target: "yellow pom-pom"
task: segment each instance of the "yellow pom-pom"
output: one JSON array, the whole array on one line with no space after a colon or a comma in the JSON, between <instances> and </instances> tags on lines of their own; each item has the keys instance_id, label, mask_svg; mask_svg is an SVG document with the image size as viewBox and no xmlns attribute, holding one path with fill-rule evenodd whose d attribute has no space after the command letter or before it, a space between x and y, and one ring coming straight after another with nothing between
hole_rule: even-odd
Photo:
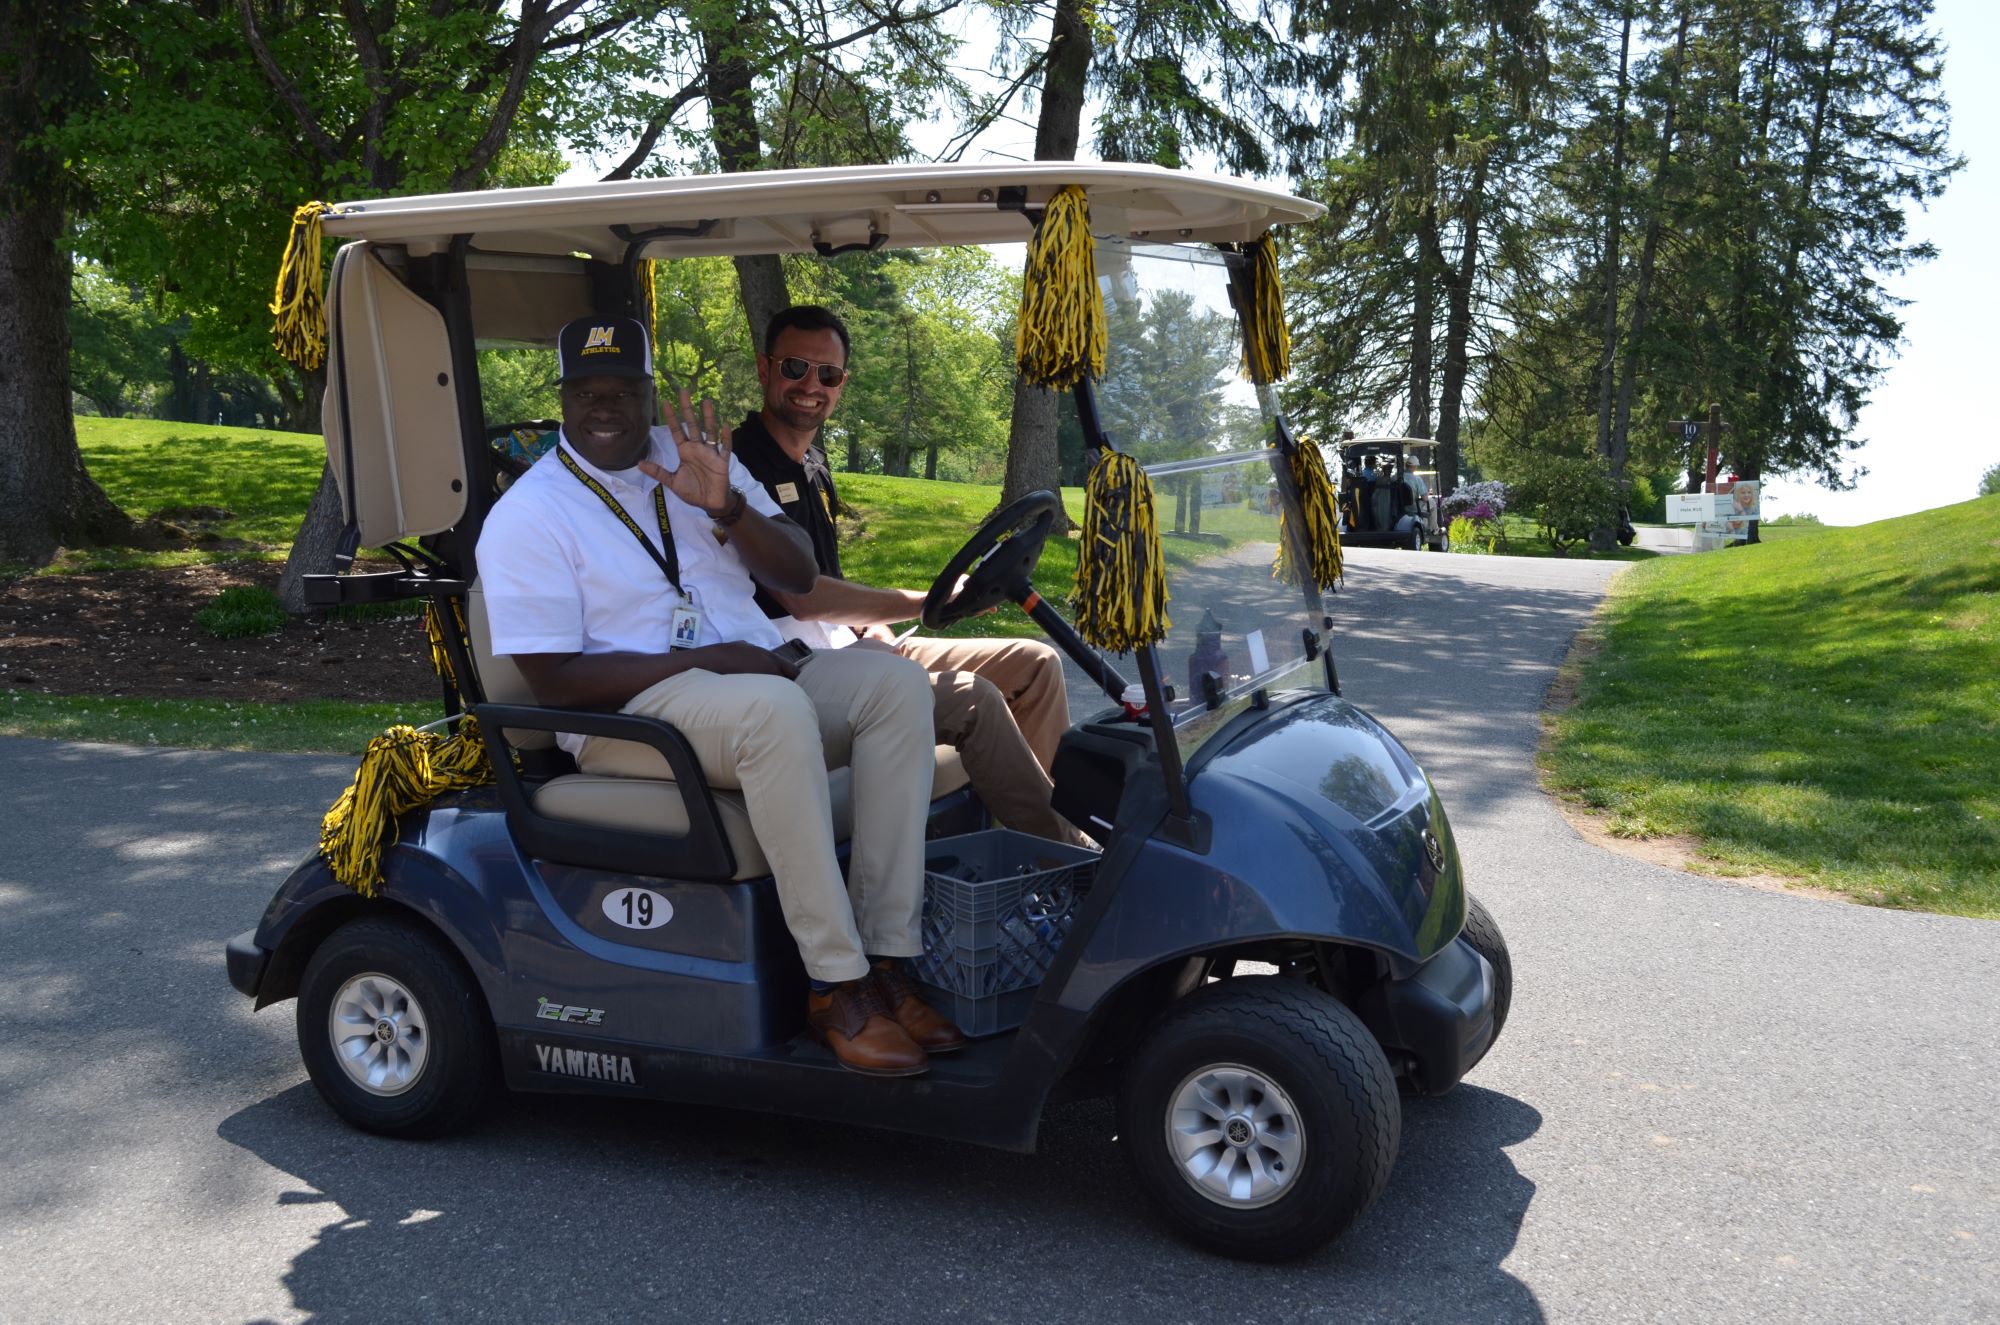
<instances>
[{"instance_id":1,"label":"yellow pom-pom","mask_svg":"<svg viewBox=\"0 0 2000 1325\"><path fill-rule=\"evenodd\" d=\"M1303 541L1307 567L1319 588L1331 588L1343 577L1344 569L1340 540L1337 498L1319 449L1302 439L1291 445L1287 459L1300 499L1305 528L1302 536L1290 528L1289 513L1281 516L1279 551L1271 569L1273 576L1291 584L1300 581L1293 550L1294 541Z\"/></svg>"},{"instance_id":2,"label":"yellow pom-pom","mask_svg":"<svg viewBox=\"0 0 2000 1325\"><path fill-rule=\"evenodd\" d=\"M325 361L326 329L321 256L321 217L329 210L326 204L314 201L296 208L269 310L275 316L272 331L275 345L281 357L302 370L318 369Z\"/></svg>"},{"instance_id":3,"label":"yellow pom-pom","mask_svg":"<svg viewBox=\"0 0 2000 1325\"><path fill-rule=\"evenodd\" d=\"M1086 481L1086 504L1072 605L1076 628L1086 641L1119 654L1163 639L1171 624L1166 612L1168 594L1151 482L1131 455L1106 450L1093 467Z\"/></svg>"},{"instance_id":4,"label":"yellow pom-pom","mask_svg":"<svg viewBox=\"0 0 2000 1325\"><path fill-rule=\"evenodd\" d=\"M1017 329L1016 358L1021 375L1033 384L1056 389L1071 389L1082 376L1103 377L1106 350L1106 329L1102 294L1098 288L1087 201L1083 188L1067 185L1050 199L1028 250Z\"/></svg>"},{"instance_id":5,"label":"yellow pom-pom","mask_svg":"<svg viewBox=\"0 0 2000 1325\"><path fill-rule=\"evenodd\" d=\"M423 732L404 724L393 726L369 742L352 784L336 801L323 818L320 851L336 880L366 897L374 897L385 883L381 862L385 851L395 840L397 819L447 792L490 783L494 776L476 721L469 714L460 718L452 735Z\"/></svg>"}]
</instances>

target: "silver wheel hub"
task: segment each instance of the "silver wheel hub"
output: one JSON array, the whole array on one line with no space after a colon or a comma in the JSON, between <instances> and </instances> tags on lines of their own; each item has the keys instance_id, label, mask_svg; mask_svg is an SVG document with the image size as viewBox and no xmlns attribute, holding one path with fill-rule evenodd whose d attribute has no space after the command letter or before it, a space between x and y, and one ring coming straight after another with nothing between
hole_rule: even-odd
<instances>
[{"instance_id":1,"label":"silver wheel hub","mask_svg":"<svg viewBox=\"0 0 2000 1325\"><path fill-rule=\"evenodd\" d=\"M1257 1070L1238 1064L1216 1064L1192 1072L1175 1091L1165 1117L1168 1149L1182 1175L1201 1195L1228 1207L1246 1209L1267 1205L1288 1191L1301 1170L1305 1156L1305 1138L1295 1106L1279 1086Z\"/></svg>"},{"instance_id":2,"label":"silver wheel hub","mask_svg":"<svg viewBox=\"0 0 2000 1325\"><path fill-rule=\"evenodd\" d=\"M409 990L391 977L370 971L350 978L338 990L328 1011L328 1034L335 1058L352 1082L371 1094L388 1098L409 1090L420 1078L428 1058L429 1037L427 1017Z\"/></svg>"}]
</instances>

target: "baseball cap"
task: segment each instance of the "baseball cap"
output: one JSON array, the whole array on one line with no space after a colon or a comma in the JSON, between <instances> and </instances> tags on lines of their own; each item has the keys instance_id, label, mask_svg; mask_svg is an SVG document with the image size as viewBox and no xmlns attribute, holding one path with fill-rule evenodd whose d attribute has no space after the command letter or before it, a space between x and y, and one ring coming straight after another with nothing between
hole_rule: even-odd
<instances>
[{"instance_id":1,"label":"baseball cap","mask_svg":"<svg viewBox=\"0 0 2000 1325\"><path fill-rule=\"evenodd\" d=\"M559 380L596 376L618 376L650 379L653 375L652 349L646 329L639 320L628 317L587 317L574 320L563 327L558 336Z\"/></svg>"}]
</instances>

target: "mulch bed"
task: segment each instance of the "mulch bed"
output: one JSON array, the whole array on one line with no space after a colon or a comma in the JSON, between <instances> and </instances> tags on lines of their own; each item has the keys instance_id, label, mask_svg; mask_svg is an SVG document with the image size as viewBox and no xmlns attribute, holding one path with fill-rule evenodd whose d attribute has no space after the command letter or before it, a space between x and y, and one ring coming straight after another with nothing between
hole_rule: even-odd
<instances>
[{"instance_id":1,"label":"mulch bed","mask_svg":"<svg viewBox=\"0 0 2000 1325\"><path fill-rule=\"evenodd\" d=\"M276 702L318 699L361 701L435 700L439 693L420 616L365 620L292 619L278 636L231 640L217 639L195 624L195 614L226 587L257 584L275 590L282 567L275 563L240 562L160 569L36 576L0 582L0 688L19 693Z\"/></svg>"}]
</instances>

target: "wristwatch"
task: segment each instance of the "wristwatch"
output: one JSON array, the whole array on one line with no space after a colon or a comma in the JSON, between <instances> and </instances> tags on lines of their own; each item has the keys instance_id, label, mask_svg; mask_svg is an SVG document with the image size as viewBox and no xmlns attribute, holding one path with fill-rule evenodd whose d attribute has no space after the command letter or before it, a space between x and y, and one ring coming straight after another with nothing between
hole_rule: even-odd
<instances>
[{"instance_id":1,"label":"wristwatch","mask_svg":"<svg viewBox=\"0 0 2000 1325\"><path fill-rule=\"evenodd\" d=\"M727 527L737 522L747 508L747 497L743 490L732 487L721 514L710 514L711 521L718 527Z\"/></svg>"}]
</instances>

